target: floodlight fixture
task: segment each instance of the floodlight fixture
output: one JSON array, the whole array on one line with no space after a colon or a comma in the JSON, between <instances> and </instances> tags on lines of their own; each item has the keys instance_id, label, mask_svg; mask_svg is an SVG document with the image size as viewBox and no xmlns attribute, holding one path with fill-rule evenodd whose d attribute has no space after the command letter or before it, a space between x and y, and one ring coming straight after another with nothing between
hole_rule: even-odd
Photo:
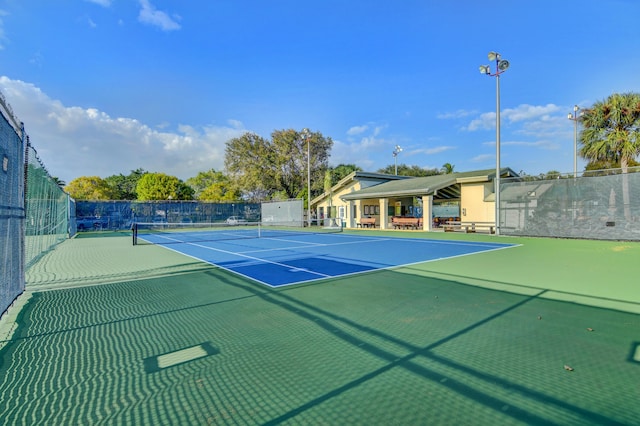
<instances>
[{"instance_id":1,"label":"floodlight fixture","mask_svg":"<svg viewBox=\"0 0 640 426\"><path fill-rule=\"evenodd\" d=\"M401 151L402 153L402 149L399 145L395 145L395 149L394 149L393 153L395 164L395 175L397 175L397 156Z\"/></svg>"},{"instance_id":2,"label":"floodlight fixture","mask_svg":"<svg viewBox=\"0 0 640 426\"><path fill-rule=\"evenodd\" d=\"M493 77L496 77L496 169L494 182L495 200L495 216L496 234L499 235L500 231L500 179L501 175L500 156L500 81L499 76L509 68L510 64L506 59L502 59L500 54L492 50L488 55L489 61L495 61L495 72L491 73L490 66L486 65L479 66L480 73Z\"/></svg>"},{"instance_id":3,"label":"floodlight fixture","mask_svg":"<svg viewBox=\"0 0 640 426\"><path fill-rule=\"evenodd\" d=\"M578 177L577 176L577 155L578 147L577 149L578 129L578 122L583 114L582 111L579 115L578 112L581 108L577 105L574 105L573 112L568 114L568 119L574 121L574 146L573 150L574 162L573 167L574 165L574 178Z\"/></svg>"},{"instance_id":4,"label":"floodlight fixture","mask_svg":"<svg viewBox=\"0 0 640 426\"><path fill-rule=\"evenodd\" d=\"M307 202L307 220L309 228L312 224L311 219L311 187L310 156L310 134L309 129L305 128L301 131L303 138L307 143Z\"/></svg>"}]
</instances>

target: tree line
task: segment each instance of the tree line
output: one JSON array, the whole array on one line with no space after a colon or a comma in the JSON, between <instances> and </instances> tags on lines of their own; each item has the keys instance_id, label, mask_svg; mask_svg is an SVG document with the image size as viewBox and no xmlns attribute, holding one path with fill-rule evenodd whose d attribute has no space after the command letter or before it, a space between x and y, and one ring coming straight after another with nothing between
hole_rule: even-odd
<instances>
[{"instance_id":1,"label":"tree line","mask_svg":"<svg viewBox=\"0 0 640 426\"><path fill-rule=\"evenodd\" d=\"M139 168L126 175L114 175L104 178L93 176L84 176L75 179L63 188L76 200L197 200L221 202L244 201L256 202L267 200L301 198L308 200L307 179L311 182L311 198L320 194L354 171L363 171L356 164L342 164L331 168L328 163L333 140L319 132L301 131L287 129L273 131L270 139L248 132L227 142L225 150L224 171L214 170L203 171L185 181L159 172L149 172ZM636 160L640 152L640 93L612 94L606 99L582 110L579 120L581 125L579 155L588 161L585 170L590 171L603 169L620 168L625 174L629 167L640 165ZM454 172L454 166L446 162L441 169L429 169L401 164L397 165L398 175L418 177ZM394 175L396 165L392 164L376 172ZM550 171L545 175L552 177L561 175L556 171ZM310 165L310 176L306 174Z\"/></svg>"},{"instance_id":2,"label":"tree line","mask_svg":"<svg viewBox=\"0 0 640 426\"><path fill-rule=\"evenodd\" d=\"M307 171L310 164L311 198L317 196L351 173L363 170L355 164L341 164L331 168L328 163L333 140L319 132L299 131L289 129L273 131L270 140L249 132L227 141L225 151L225 171L210 169L184 181L174 176L159 172L150 172L140 168L133 170L127 175L119 174L103 178L96 176L81 176L62 186L75 200L196 200L218 202L248 201L253 202L282 199L301 198L307 199ZM453 172L454 165L447 163L440 169L428 169L403 164L397 165L398 175L419 177ZM390 165L377 171L393 175L395 166Z\"/></svg>"}]
</instances>

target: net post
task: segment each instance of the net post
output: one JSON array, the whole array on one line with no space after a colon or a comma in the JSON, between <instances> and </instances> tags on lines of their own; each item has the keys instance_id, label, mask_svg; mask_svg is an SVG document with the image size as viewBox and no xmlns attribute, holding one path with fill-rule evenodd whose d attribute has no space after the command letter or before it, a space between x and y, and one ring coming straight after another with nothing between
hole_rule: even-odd
<instances>
[{"instance_id":1,"label":"net post","mask_svg":"<svg viewBox=\"0 0 640 426\"><path fill-rule=\"evenodd\" d=\"M132 234L132 242L134 246L137 245L137 233L138 235L137 223L133 222L131 226Z\"/></svg>"}]
</instances>

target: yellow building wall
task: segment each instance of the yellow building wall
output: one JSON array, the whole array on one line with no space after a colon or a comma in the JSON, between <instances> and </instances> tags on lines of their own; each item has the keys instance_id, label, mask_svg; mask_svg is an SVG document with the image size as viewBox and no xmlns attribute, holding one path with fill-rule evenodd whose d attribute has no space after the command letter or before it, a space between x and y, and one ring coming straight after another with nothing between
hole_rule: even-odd
<instances>
[{"instance_id":1,"label":"yellow building wall","mask_svg":"<svg viewBox=\"0 0 640 426\"><path fill-rule=\"evenodd\" d=\"M461 221L491 222L495 222L495 204L493 201L487 202L483 200L492 192L490 187L493 183L477 183L475 184L461 184L461 199L460 203L461 217Z\"/></svg>"},{"instance_id":2,"label":"yellow building wall","mask_svg":"<svg viewBox=\"0 0 640 426\"><path fill-rule=\"evenodd\" d=\"M321 201L314 205L313 209L319 217L319 208L323 207L326 218L330 206L335 207L336 214L332 217L340 217L341 207L344 212L344 226L354 229L360 218L367 216L376 218L376 224L383 228L387 227L381 222L388 216L382 212L386 205L381 203L382 200L372 199L355 200L350 202L341 200L342 196L362 189L361 181L353 181L337 191L332 192L331 197L327 196ZM489 222L495 222L495 202L484 200L493 193L493 183L489 182L461 184L460 212L462 221ZM386 202L393 203L397 200L384 200ZM354 206L357 213L354 218ZM377 215L374 207L378 206ZM365 215L365 205L368 210Z\"/></svg>"},{"instance_id":3,"label":"yellow building wall","mask_svg":"<svg viewBox=\"0 0 640 426\"><path fill-rule=\"evenodd\" d=\"M313 206L319 218L319 211L322 206L326 217L330 207L334 207L336 211L335 217L340 217L340 211L342 207L344 210L344 215L345 225L348 227L356 227L352 215L352 205L356 206L358 217L361 217L363 213L361 207L361 201L359 200L352 202L342 201L341 196L357 191L361 189L361 184L358 180L353 182L338 190L332 192L331 196L328 196L316 205Z\"/></svg>"}]
</instances>

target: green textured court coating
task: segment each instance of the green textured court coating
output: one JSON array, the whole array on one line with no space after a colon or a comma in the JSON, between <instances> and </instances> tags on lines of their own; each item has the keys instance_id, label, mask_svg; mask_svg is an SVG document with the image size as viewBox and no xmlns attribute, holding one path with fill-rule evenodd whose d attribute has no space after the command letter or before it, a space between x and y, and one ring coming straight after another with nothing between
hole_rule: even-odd
<instances>
[{"instance_id":1,"label":"green textured court coating","mask_svg":"<svg viewBox=\"0 0 640 426\"><path fill-rule=\"evenodd\" d=\"M39 425L131 425L288 424L294 425L541 424L640 424L640 283L638 279L640 243L516 238L476 235L388 231L360 231L372 235L376 234L518 243L519 247L276 289L272 289L157 246L132 246L130 236L86 235L65 242L46 255L27 273L27 290L0 323L0 423Z\"/></svg>"}]
</instances>

